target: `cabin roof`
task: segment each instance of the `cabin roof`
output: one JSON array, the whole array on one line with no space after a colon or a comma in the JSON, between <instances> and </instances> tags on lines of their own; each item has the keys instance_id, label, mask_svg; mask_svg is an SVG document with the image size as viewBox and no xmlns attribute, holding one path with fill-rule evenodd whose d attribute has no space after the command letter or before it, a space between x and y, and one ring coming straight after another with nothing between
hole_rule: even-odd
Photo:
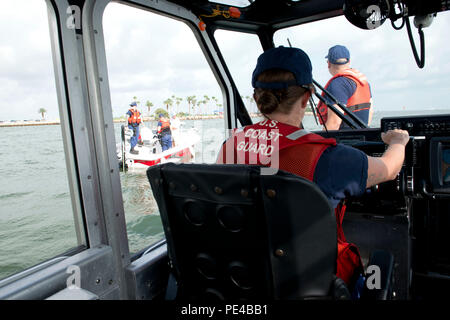
<instances>
[{"instance_id":1,"label":"cabin roof","mask_svg":"<svg viewBox=\"0 0 450 320\"><path fill-rule=\"evenodd\" d=\"M318 20L343 14L343 9L344 0L275 0L250 0L247 6L243 7L237 7L240 12L240 17L237 19L230 19L222 15L218 15L214 17L205 17L212 14L215 9L226 10L233 6L231 0L229 5L206 0L170 0L188 9L198 16L208 24L227 29L246 30L256 32L261 29L274 31L278 29L290 26Z\"/></svg>"},{"instance_id":2,"label":"cabin roof","mask_svg":"<svg viewBox=\"0 0 450 320\"><path fill-rule=\"evenodd\" d=\"M247 0L215 0L221 3L214 2L214 0L167 0L186 8L195 14L213 30L216 28L221 28L239 31L246 31L255 33L266 32L274 32L279 29L292 26L338 16L344 14L344 2L348 6L358 5L365 6L372 4L372 2L360 2L357 0ZM425 15L445 10L448 10L448 4L444 6L440 0L431 0L427 1L415 0L401 0L401 3L407 6L408 16ZM387 8L386 14L391 18L395 20L400 17L392 7L391 0L380 0L379 5ZM214 12L224 12L228 11L230 7L235 7L239 12L239 18L228 17L222 14L214 15Z\"/></svg>"}]
</instances>

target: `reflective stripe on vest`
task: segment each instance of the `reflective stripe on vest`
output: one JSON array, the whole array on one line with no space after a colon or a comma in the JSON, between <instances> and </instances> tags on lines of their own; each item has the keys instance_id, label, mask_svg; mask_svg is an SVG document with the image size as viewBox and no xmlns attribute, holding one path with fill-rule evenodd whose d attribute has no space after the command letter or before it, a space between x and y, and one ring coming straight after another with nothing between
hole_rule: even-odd
<instances>
[{"instance_id":1,"label":"reflective stripe on vest","mask_svg":"<svg viewBox=\"0 0 450 320\"><path fill-rule=\"evenodd\" d=\"M326 139L320 136L298 128L272 120L264 120L259 123L235 130L232 136L234 140L234 146L233 155L228 154L229 160L224 149L224 157L226 163L253 164L272 167L294 173L307 179L313 181L315 167L324 150L330 146L336 145L335 139Z\"/></svg>"},{"instance_id":2,"label":"reflective stripe on vest","mask_svg":"<svg viewBox=\"0 0 450 320\"><path fill-rule=\"evenodd\" d=\"M346 77L352 80L356 83L356 87L355 91L351 97L347 100L345 104L347 109L352 112L356 112L370 109L371 105L371 98L370 89L366 76L357 70L349 68L337 74L330 79L326 84L325 89L327 89L332 81L338 77ZM320 101L318 105L319 118L320 124L326 123L328 116L328 109L327 105ZM325 97L325 93L323 91L321 96ZM341 112L340 108L337 109Z\"/></svg>"}]
</instances>

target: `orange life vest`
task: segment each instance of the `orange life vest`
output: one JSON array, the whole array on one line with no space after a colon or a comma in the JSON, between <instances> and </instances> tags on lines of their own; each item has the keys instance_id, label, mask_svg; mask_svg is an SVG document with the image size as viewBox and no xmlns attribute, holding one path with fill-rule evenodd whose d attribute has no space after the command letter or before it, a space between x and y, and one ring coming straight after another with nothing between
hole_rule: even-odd
<instances>
[{"instance_id":1,"label":"orange life vest","mask_svg":"<svg viewBox=\"0 0 450 320\"><path fill-rule=\"evenodd\" d=\"M316 164L324 150L331 145L336 145L335 139L325 139L318 135L310 133L304 130L272 120L264 120L259 123L235 130L232 137L234 140L234 146L233 159L225 160L227 156L225 148L223 158L225 163L250 164L254 164L274 167L291 172L306 178L312 181Z\"/></svg>"},{"instance_id":2,"label":"orange life vest","mask_svg":"<svg viewBox=\"0 0 450 320\"><path fill-rule=\"evenodd\" d=\"M129 116L128 121L129 124L140 124L141 122L141 116L139 111L137 110L129 109L129 112L131 112L131 116Z\"/></svg>"},{"instance_id":3,"label":"orange life vest","mask_svg":"<svg viewBox=\"0 0 450 320\"><path fill-rule=\"evenodd\" d=\"M170 121L168 120L160 120L161 124L160 131L159 129L158 133L171 133L170 126Z\"/></svg>"},{"instance_id":4,"label":"orange life vest","mask_svg":"<svg viewBox=\"0 0 450 320\"><path fill-rule=\"evenodd\" d=\"M234 139L234 150L227 155L226 144L222 147L222 158L224 163L247 164L254 164L266 166L271 166L278 161L278 168L296 174L313 182L316 165L322 154L328 147L337 145L335 139L326 139L320 136L301 129L272 120L264 120L259 123L234 130L230 139ZM337 229L337 262L336 275L349 285L353 285L354 278L363 271L362 263L358 249L354 244L346 242L342 226L346 206L341 204L335 210Z\"/></svg>"},{"instance_id":5,"label":"orange life vest","mask_svg":"<svg viewBox=\"0 0 450 320\"><path fill-rule=\"evenodd\" d=\"M355 69L349 68L333 76L326 84L325 89L327 89L331 82L338 77L344 76L353 80L356 84L356 89L354 93L346 102L346 109L353 113L364 110L369 110L371 106L371 97L370 88L366 77L362 73ZM327 120L328 114L328 108L326 104L320 101L318 105L318 111L321 116L319 116L320 124L324 124ZM321 96L325 97L325 93L323 91ZM340 111L340 108L337 109Z\"/></svg>"}]
</instances>

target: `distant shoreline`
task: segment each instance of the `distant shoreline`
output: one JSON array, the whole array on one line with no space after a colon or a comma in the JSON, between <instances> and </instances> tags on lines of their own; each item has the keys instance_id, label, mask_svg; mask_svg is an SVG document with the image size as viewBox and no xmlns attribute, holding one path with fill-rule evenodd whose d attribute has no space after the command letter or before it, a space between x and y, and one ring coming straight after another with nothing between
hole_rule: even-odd
<instances>
[{"instance_id":1,"label":"distant shoreline","mask_svg":"<svg viewBox=\"0 0 450 320\"><path fill-rule=\"evenodd\" d=\"M42 120L44 121L16 121L12 122L8 121L2 122L0 123L0 127L15 127L32 126L55 125L59 125L61 121L48 121ZM197 120L218 119L223 119L224 115L206 115L202 116L196 115L198 116L193 116L177 117L181 120ZM143 122L156 121L156 119L152 117L143 117ZM126 119L114 119L113 122L115 123L126 122ZM256 117L262 117L262 115L253 113L249 116L253 118ZM312 112L306 112L306 115L312 115Z\"/></svg>"},{"instance_id":2,"label":"distant shoreline","mask_svg":"<svg viewBox=\"0 0 450 320\"><path fill-rule=\"evenodd\" d=\"M56 120L57 121L48 121L42 120L44 121L15 121L13 122L7 121L0 123L0 127L11 127L32 126L55 125L60 125L60 121ZM216 119L223 118L223 115L209 115L207 116L197 116L177 117L181 120L197 120L212 119ZM158 121L153 117L143 117L143 122ZM114 119L113 122L115 123L126 122L126 119L122 118L123 119Z\"/></svg>"},{"instance_id":3,"label":"distant shoreline","mask_svg":"<svg viewBox=\"0 0 450 320\"><path fill-rule=\"evenodd\" d=\"M14 122L4 122L0 123L0 127L14 127L29 126L33 126L52 125L58 125L61 123L58 121L16 121Z\"/></svg>"}]
</instances>

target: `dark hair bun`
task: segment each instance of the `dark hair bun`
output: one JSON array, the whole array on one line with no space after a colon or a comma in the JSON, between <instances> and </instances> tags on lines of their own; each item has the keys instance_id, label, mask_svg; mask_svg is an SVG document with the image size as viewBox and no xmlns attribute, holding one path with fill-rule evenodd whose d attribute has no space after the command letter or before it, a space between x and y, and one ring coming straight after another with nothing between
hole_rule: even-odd
<instances>
[{"instance_id":1,"label":"dark hair bun","mask_svg":"<svg viewBox=\"0 0 450 320\"><path fill-rule=\"evenodd\" d=\"M269 114L273 112L277 109L279 105L279 101L275 95L270 91L264 89L258 99L258 104L260 111L264 114Z\"/></svg>"},{"instance_id":2,"label":"dark hair bun","mask_svg":"<svg viewBox=\"0 0 450 320\"><path fill-rule=\"evenodd\" d=\"M259 110L264 114L270 114L275 111L287 114L291 112L292 108L295 104L303 95L307 90L298 85L293 85L286 88L278 89L254 88L254 94ZM259 75L257 80L260 82L283 82L295 80L295 76L289 71L277 69L271 69L263 72Z\"/></svg>"}]
</instances>

